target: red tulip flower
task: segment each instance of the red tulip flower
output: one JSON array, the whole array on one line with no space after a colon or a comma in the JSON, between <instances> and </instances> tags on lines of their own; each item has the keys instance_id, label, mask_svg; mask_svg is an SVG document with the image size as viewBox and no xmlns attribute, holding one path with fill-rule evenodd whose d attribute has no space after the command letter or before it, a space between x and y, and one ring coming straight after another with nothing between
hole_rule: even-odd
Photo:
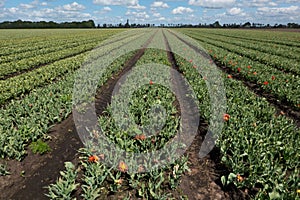
<instances>
[{"instance_id":1,"label":"red tulip flower","mask_svg":"<svg viewBox=\"0 0 300 200\"><path fill-rule=\"evenodd\" d=\"M147 137L143 134L141 135L136 135L135 138L137 140L145 140L146 138Z\"/></svg>"},{"instance_id":2,"label":"red tulip flower","mask_svg":"<svg viewBox=\"0 0 300 200\"><path fill-rule=\"evenodd\" d=\"M228 114L224 114L223 117L224 121L227 121L225 122L229 121L230 117L230 115Z\"/></svg>"},{"instance_id":3,"label":"red tulip flower","mask_svg":"<svg viewBox=\"0 0 300 200\"><path fill-rule=\"evenodd\" d=\"M89 157L88 161L91 162L98 162L99 158L98 156L94 155L93 155Z\"/></svg>"}]
</instances>

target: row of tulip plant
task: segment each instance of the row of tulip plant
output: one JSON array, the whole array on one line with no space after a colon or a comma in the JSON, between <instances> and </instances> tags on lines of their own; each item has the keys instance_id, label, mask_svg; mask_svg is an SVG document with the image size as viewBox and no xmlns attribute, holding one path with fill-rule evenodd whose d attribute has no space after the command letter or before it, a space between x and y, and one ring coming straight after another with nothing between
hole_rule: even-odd
<instances>
[{"instance_id":1,"label":"row of tulip plant","mask_svg":"<svg viewBox=\"0 0 300 200\"><path fill-rule=\"evenodd\" d=\"M299 90L300 80L299 75L290 73L284 73L277 69L272 67L253 60L242 55L230 51L223 47L221 42L209 40L203 38L198 34L197 36L193 35L191 36L194 38L205 48L214 60L225 66L229 68L234 72L238 73L247 80L251 82L256 84L267 93L274 95L280 102L287 104L294 108L295 110L299 110L300 106L300 95ZM240 47L236 47L237 49Z\"/></svg>"},{"instance_id":2,"label":"row of tulip plant","mask_svg":"<svg viewBox=\"0 0 300 200\"><path fill-rule=\"evenodd\" d=\"M231 75L220 73L226 88L227 107L222 119L225 125L216 143L222 154L221 162L227 165L231 173L219 179L225 186L231 183L240 188L246 188L256 192L255 199L290 199L297 198L299 185L299 159L294 159L299 151L299 136L300 132L296 125L282 113L278 115L275 108L268 103L266 99L258 97L246 88L243 83L232 79ZM72 171L83 171L83 181L72 182L73 190L68 193L68 198L72 198L74 191L81 187L76 183L81 183L82 197L91 199L104 198L111 194L118 195L119 198L130 199L137 197L166 199L171 197L171 193L166 193L165 189L176 188L171 183L179 183L179 180L174 181L174 177L180 177L188 167L185 162L185 157L174 162L175 164L168 165L160 171L153 170L148 173L143 173L149 166L134 162L134 170L129 168L133 161L126 161L119 158L115 151L99 152L99 149L103 150L103 137L95 130L91 130L90 134L92 138L96 138L97 143L101 148L92 143L87 148L79 150L82 154L80 166ZM106 137L120 148L130 152L140 153L148 149L155 148L156 144L163 146L167 143L160 143L162 138L157 138L150 137L137 126L127 122L126 119L132 118L134 124L149 123L148 114L141 114L143 105L145 105L149 113L151 103L169 101L173 102L171 94L165 98L157 94L168 94L167 90L156 86L154 79L150 78L150 74L147 70L128 78L129 83L123 86L135 89L134 85L138 82L135 77L142 77L143 81L147 84L134 93L130 101L130 113L125 112L125 119L119 122L121 126L112 119L113 113L113 104L108 108L105 115L99 117L99 123ZM192 59L183 59L180 55L175 55L179 70L185 77L192 87L199 102L198 106L203 118L208 121L213 118L210 103L209 91L206 86L208 81L213 78L210 73L202 72L203 76L199 76L199 70L208 70L214 66L211 62L204 62L199 64L207 66L197 66L193 61L193 55L189 55L189 46L179 40L171 34L166 33L171 49L180 49ZM65 189L54 190L62 182L68 182L68 179L59 179L56 183L49 186L49 198L63 197ZM151 50L147 50L146 56L147 60L167 62L167 59L160 56L162 52ZM167 132L168 139L172 138L175 127ZM122 99L117 100L118 108L123 108ZM102 163L110 163L111 169ZM154 94L155 98L151 98L148 94ZM124 124L129 128L123 131ZM130 173L131 170L140 172L138 173ZM171 103L163 105L168 108ZM166 185L167 179L171 185ZM139 62L144 63L143 57ZM157 164L158 160L151 162ZM160 124L159 120L154 124ZM147 57L148 51L151 56ZM177 110L170 108L175 112ZM155 77L159 77L158 73Z\"/></svg>"},{"instance_id":3,"label":"row of tulip plant","mask_svg":"<svg viewBox=\"0 0 300 200\"><path fill-rule=\"evenodd\" d=\"M161 50L150 49L146 49L144 55L140 58L131 72L126 78L126 83L121 83L122 89L118 95L113 96L113 103L106 109L105 114L99 117L99 125L103 133L108 140L119 148L130 153L141 154L157 150L164 147L169 140L175 137L179 129L179 113L175 103L176 99L173 93L169 90L171 74L170 73L170 64L166 52ZM167 163L163 165L162 157L156 156L154 160L150 160L145 156L143 161L137 161L117 156L119 152L104 151L103 149L109 149L111 143L103 144L103 139L97 130L91 130L90 133L92 138L96 139L96 146L91 144L86 148L80 150L82 157L78 168L84 173L82 180L76 183L83 183L80 185L82 193L81 197L88 199L106 198L110 195L115 195L115 198L121 198L130 199L134 198L155 199L166 199L171 197L170 190L175 189L179 182L180 178L187 169L187 157L174 158L174 152L176 149L174 146L166 151ZM60 183L60 178L56 183L49 186L49 192L48 196L52 199L64 196L64 189L53 191ZM164 74L160 71L155 71L148 63L152 64L155 63L164 65ZM118 116L114 115L114 108L117 108ZM139 88L136 84L140 82L142 83ZM68 193L70 199L73 193ZM153 167L152 165L157 166L162 165L161 167ZM126 107L128 99L130 103Z\"/></svg>"},{"instance_id":4,"label":"row of tulip plant","mask_svg":"<svg viewBox=\"0 0 300 200\"><path fill-rule=\"evenodd\" d=\"M238 54L242 56L258 62L265 65L284 71L293 73L298 75L300 74L299 65L299 58L294 59L285 52L291 52L294 56L298 55L295 51L300 49L298 48L293 48L292 52L287 49L283 49L281 53L286 56L279 55L274 52L277 48L271 47L265 48L264 52L257 49L258 48L254 48L249 47L249 42L241 41L229 41L227 37L218 36L210 35L203 34L202 32L189 32L191 37L197 38L201 38L206 42L224 49L225 50ZM258 44L255 46L261 46L264 44Z\"/></svg>"},{"instance_id":5,"label":"row of tulip plant","mask_svg":"<svg viewBox=\"0 0 300 200\"><path fill-rule=\"evenodd\" d=\"M63 60L60 63L54 64L48 68L43 68L12 78L6 80L15 81L15 85L6 88L11 90L14 88L20 90L19 95L6 93L16 98L5 101L0 110L0 130L1 134L0 139L1 143L0 152L0 157L20 160L24 158L28 144L41 138L47 139L50 135L47 135L48 130L56 123L60 122L68 116L72 111L72 97L74 84L77 77L77 72L79 68L83 67L88 54L83 54L75 57ZM93 59L99 59L114 49L118 49L123 44L116 43L104 46L98 50L98 57L94 56ZM120 58L113 64L108 73L107 77L111 76L112 73L120 68L120 63L124 63L134 52L130 54ZM131 41L135 38L129 37L124 43ZM27 94L23 92L26 88ZM52 68L54 71L48 71ZM48 80L42 83L42 80ZM56 75L60 72L60 76ZM42 85L37 85L38 82ZM23 84L28 82L28 84Z\"/></svg>"},{"instance_id":6,"label":"row of tulip plant","mask_svg":"<svg viewBox=\"0 0 300 200\"><path fill-rule=\"evenodd\" d=\"M4 38L0 38L2 48L0 54L1 61L6 56L22 54L28 52L33 52L45 49L52 47L63 45L67 43L72 43L77 42L84 41L88 39L94 39L103 37L103 36L107 38L115 34L124 31L119 29L117 30L103 30L100 34L98 30L45 30L47 29L41 30L33 30L29 31L27 30L21 29L19 30L1 30L1 36ZM103 35L103 33L106 33L106 36Z\"/></svg>"},{"instance_id":7,"label":"row of tulip plant","mask_svg":"<svg viewBox=\"0 0 300 200\"><path fill-rule=\"evenodd\" d=\"M242 30L210 29L203 29L200 31L207 33L213 34L214 35L225 36L233 38L239 40L244 40L250 42L259 42L263 44L266 44L273 45L273 47L277 47L278 45L284 47L300 47L299 43L299 34L295 32L275 31L259 31L261 30L254 31Z\"/></svg>"},{"instance_id":8,"label":"row of tulip plant","mask_svg":"<svg viewBox=\"0 0 300 200\"><path fill-rule=\"evenodd\" d=\"M300 144L300 130L292 120L284 116L282 111L279 115L274 107L270 105L266 99L259 97L248 89L242 82L234 80L230 74L223 74L221 78L223 79L226 88L227 110L224 114L224 121L225 125L222 132L219 136L217 142L217 146L220 150L222 155L221 161L227 165L231 172L228 176L223 176L221 179L224 185L233 183L240 188L247 188L253 190L257 194L252 198L259 199L294 199L298 197L299 189L299 169L300 163L298 158L297 160ZM181 57L177 56L177 61L185 74L185 76L194 89L196 93L200 91L198 88L202 88L206 81L213 77L200 77L198 72L201 66L196 66L192 63L185 62ZM169 35L171 47L176 47L184 50L190 47L184 43L180 42L173 36ZM191 43L201 49L200 42L198 43ZM204 109L200 107L201 112L207 112L208 108ZM210 100L205 98L201 102ZM212 117L208 115L207 121ZM196 96L202 96L199 92Z\"/></svg>"}]
</instances>

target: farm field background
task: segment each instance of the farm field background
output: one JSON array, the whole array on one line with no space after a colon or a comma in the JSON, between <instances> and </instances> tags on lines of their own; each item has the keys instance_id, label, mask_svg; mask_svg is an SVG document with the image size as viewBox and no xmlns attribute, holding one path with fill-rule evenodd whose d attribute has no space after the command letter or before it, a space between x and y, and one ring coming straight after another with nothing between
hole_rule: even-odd
<instances>
[{"instance_id":1,"label":"farm field background","mask_svg":"<svg viewBox=\"0 0 300 200\"><path fill-rule=\"evenodd\" d=\"M214 199L298 199L300 194L300 66L300 34L296 32L248 30L190 29L108 29L106 30L0 30L0 84L1 88L0 95L0 183L1 199L17 199L29 192L27 199L94 199L119 198L136 199L201 198L208 195ZM154 102L166 108L166 126L157 136L148 138L138 130L133 129L129 135L116 127L112 117L109 95L109 88L127 71L132 68L138 70L139 64L156 63L165 65L167 69L175 69L183 75L195 93L201 117L200 129L207 130L212 113L207 82L214 77L210 73L199 76L198 71L208 70L213 67L218 69L225 88L227 103L226 112L220 113L224 122L224 126L212 153L202 159L195 157L193 150L188 148L187 154L179 159L174 160L163 168L132 176L128 171L126 163L119 161L116 169L107 167L102 161L108 154L96 154L92 146L83 146L74 127L72 117L73 101L72 96L77 72L96 49L95 60L122 49L126 44L133 43L139 39L145 43L145 47L122 56L113 62L98 83L99 92L96 98L96 106L100 106L98 120L106 135L120 147L129 151L140 152L160 148L176 135L180 113L177 100L171 92L146 76L152 69L146 69L144 78L149 84L134 94L131 103L132 118L139 123L150 123L147 110ZM199 66L195 65L193 57L188 48L194 49L209 58L209 62ZM192 185L193 177L205 180L208 184L215 183L215 186ZM173 49L181 49L188 59L168 53ZM201 177L201 169L215 174L205 178ZM47 143L51 150L42 155L32 154L36 146L37 152L47 151ZM135 82L134 77L127 77L129 90ZM111 42L106 41L119 33L122 36ZM179 88L183 83L178 80L172 84ZM204 138L206 131L199 131L199 137ZM194 44L185 38L190 37L194 39ZM201 168L204 162L211 163ZM91 134L95 136L96 132L91 130ZM48 173L51 178L43 177ZM60 161L56 165L53 161Z\"/></svg>"}]
</instances>

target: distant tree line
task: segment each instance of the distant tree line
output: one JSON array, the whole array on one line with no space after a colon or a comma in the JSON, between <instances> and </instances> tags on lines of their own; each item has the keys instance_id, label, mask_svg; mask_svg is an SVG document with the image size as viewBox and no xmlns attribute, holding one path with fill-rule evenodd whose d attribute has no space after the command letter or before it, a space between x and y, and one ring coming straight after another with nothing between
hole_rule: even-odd
<instances>
[{"instance_id":1,"label":"distant tree line","mask_svg":"<svg viewBox=\"0 0 300 200\"><path fill-rule=\"evenodd\" d=\"M186 28L300 28L300 25L296 23L281 24L277 24L273 25L273 26L269 24L253 23L248 22L243 24L238 24L234 23L230 24L225 24L221 25L218 20L215 23L209 24L204 23L204 24L199 23L198 25L186 24L161 24L160 27L167 27Z\"/></svg>"},{"instance_id":2,"label":"distant tree line","mask_svg":"<svg viewBox=\"0 0 300 200\"><path fill-rule=\"evenodd\" d=\"M108 24L104 23L102 26L99 24L98 23L97 28L144 28L155 27L155 24L148 24L150 23L144 24L140 24L132 23L134 24L129 24L129 20L127 18L127 22L124 24L121 23L117 24L113 25L115 24Z\"/></svg>"},{"instance_id":3,"label":"distant tree line","mask_svg":"<svg viewBox=\"0 0 300 200\"><path fill-rule=\"evenodd\" d=\"M0 29L28 28L147 28L152 27L185 28L300 28L300 25L296 23L281 24L269 25L271 24L252 23L248 22L243 24L238 24L234 23L230 24L224 24L222 25L217 21L211 24L205 24L207 23L202 24L200 23L196 25L188 24L181 24L183 23L175 24L171 23L167 24L162 24L158 25L146 23L147 24L138 24L134 23L129 25L129 20L124 24L121 23L117 24L109 24L105 23L102 25L99 24L96 26L93 20L84 21L80 22L72 21L74 22L65 22L59 23L51 21L48 22L44 21L40 21L36 22L28 21L16 20L18 21L5 21L0 23Z\"/></svg>"},{"instance_id":4,"label":"distant tree line","mask_svg":"<svg viewBox=\"0 0 300 200\"><path fill-rule=\"evenodd\" d=\"M108 24L104 23L102 26L98 24L97 28L135 28L156 27L177 28L300 28L300 25L296 23L281 24L269 25L271 24L252 23L248 22L243 24L238 24L234 23L230 24L224 24L222 25L217 21L211 24L205 24L207 23L202 24L200 23L196 25L190 24L181 24L183 23L173 24L174 23L156 25L154 24L129 24L128 19L126 24L119 23L121 24Z\"/></svg>"},{"instance_id":5,"label":"distant tree line","mask_svg":"<svg viewBox=\"0 0 300 200\"><path fill-rule=\"evenodd\" d=\"M48 22L44 21L40 21L36 22L28 21L16 20L18 21L11 21L13 22L7 21L1 22L0 25L0 29L5 29L30 28L28 29L41 28L94 28L96 27L95 24L93 20L84 21L80 22L65 22L59 23L51 21Z\"/></svg>"}]
</instances>

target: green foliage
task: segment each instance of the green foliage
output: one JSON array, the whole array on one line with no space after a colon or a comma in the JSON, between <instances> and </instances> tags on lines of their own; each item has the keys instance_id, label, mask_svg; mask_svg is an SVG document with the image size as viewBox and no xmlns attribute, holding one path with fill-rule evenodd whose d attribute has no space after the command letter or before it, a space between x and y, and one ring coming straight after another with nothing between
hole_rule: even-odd
<instances>
[{"instance_id":1,"label":"green foliage","mask_svg":"<svg viewBox=\"0 0 300 200\"><path fill-rule=\"evenodd\" d=\"M208 52L214 59L223 65L232 70L239 73L242 77L256 85L264 91L273 95L282 103L286 102L296 110L300 110L300 92L299 88L300 82L300 73L299 62L300 58L290 59L290 56L281 57L277 55L276 50L279 48L269 47L262 52L257 50L251 50L255 47L243 47L250 41L240 41L239 39L229 40L217 34L212 34L200 31L190 31L184 30L183 32L197 40ZM282 46L282 52L291 53L295 56L295 50L287 49L290 47ZM231 37L235 37L235 33L231 32ZM266 46L260 43L254 46ZM296 56L300 56L300 51L296 49L299 53ZM288 73L282 73L282 71L286 71ZM268 85L264 83L268 81Z\"/></svg>"},{"instance_id":2,"label":"green foliage","mask_svg":"<svg viewBox=\"0 0 300 200\"><path fill-rule=\"evenodd\" d=\"M61 172L60 171L61 176L57 181L55 184L51 184L51 185L47 187L49 191L49 194L46 194L46 196L53 200L56 199L60 199L69 200L73 199L71 196L72 194L76 189L79 185L78 183L75 183L77 175L77 170L76 170L74 165L70 162L66 162L65 165L66 170Z\"/></svg>"},{"instance_id":3,"label":"green foliage","mask_svg":"<svg viewBox=\"0 0 300 200\"><path fill-rule=\"evenodd\" d=\"M281 115L278 116L274 107L269 104L265 98L261 98L251 92L240 82L229 78L224 73L223 78L226 86L227 106L227 111L230 116L230 120L226 123L221 135L219 137L217 144L220 149L223 156L222 160L231 170L230 174L221 178L222 183L225 185L232 183L241 188L257 189L259 193L253 198L260 199L276 198L283 199L295 199L297 196L297 190L299 187L299 170L300 162L299 158L300 144L300 131L291 119ZM209 53L228 67L236 70L239 66L242 69L240 75L250 80L255 80L264 90L272 93L285 99L293 105L299 103L299 89L295 89L299 86L299 77L287 73L283 73L273 68L254 61L240 54L229 52L224 47L229 46L219 41L208 40L204 37L200 36L200 32L186 32L194 37L207 48L210 49ZM195 88L202 83L192 82L193 78L187 73L185 74L191 85ZM260 83L265 80L272 82L267 86ZM276 80L272 80L271 77L275 73ZM256 71L258 75L254 75L252 70ZM217 43L224 46L218 47ZM287 78L290 83L285 83ZM193 70L191 66L187 70Z\"/></svg>"},{"instance_id":4,"label":"green foliage","mask_svg":"<svg viewBox=\"0 0 300 200\"><path fill-rule=\"evenodd\" d=\"M5 64L10 62L14 63L13 59L17 54L21 59L17 66L7 67L0 68L0 77L15 72L15 68L19 71L47 62L55 62L46 66L15 77L0 81L1 90L0 95L0 102L5 103L5 107L0 109L0 143L3 144L0 149L0 157L3 158L9 157L21 160L26 153L25 148L29 141L34 141L44 136L53 124L60 122L68 116L72 110L72 96L75 76L75 72L82 64L88 53L84 53L76 56L73 54L78 54L83 48L85 52L92 45L98 44L94 41L101 41L108 37L108 35L119 32L114 30L99 32L84 32L71 31L75 36L66 35L63 31L56 30L52 32L45 31L39 32L23 32L29 38L25 45L19 37L19 34L15 35L10 32L5 36L13 38L2 44L7 46L9 50L4 50L1 54ZM104 53L120 44L113 44L115 45L103 47ZM10 45L15 36L17 39L15 42L18 48L10 48ZM62 53L58 47L66 43L69 45L63 50L66 54ZM72 56L66 59L55 61L65 56ZM85 35L86 40L79 39L81 35ZM17 98L21 100L6 101L12 98ZM36 39L36 34L40 34L40 39ZM49 40L44 39L45 34Z\"/></svg>"},{"instance_id":5,"label":"green foliage","mask_svg":"<svg viewBox=\"0 0 300 200\"><path fill-rule=\"evenodd\" d=\"M25 148L29 141L36 141L29 146L33 152L42 154L50 150L47 144L39 140L49 129L51 125L65 119L72 111L72 95L76 70L81 66L87 55L86 51L91 50L97 41L102 41L116 31L100 33L76 32L74 37L55 32L47 39L26 33L30 39L23 40L20 34L0 35L11 39L2 41L1 62L0 78L18 72L47 64L47 66L1 81L0 104L7 104L0 109L0 143L3 144L0 149L0 156L21 159L26 153ZM222 162L231 169L231 173L220 178L224 185L232 183L241 188L258 189L257 199L298 199L299 181L299 145L300 131L291 120L283 116L277 116L274 108L264 98L260 98L251 92L240 82L230 79L224 74L228 104L227 111L231 119L227 122L217 143L222 153ZM273 95L280 101L287 102L297 110L300 104L299 75L300 47L296 36L286 38L273 34L267 36L255 31L247 32L221 30L180 30L191 36L207 49L208 53L221 64L239 73L239 75L259 87L264 91ZM121 148L129 152L144 152L161 148L175 135L179 125L174 96L168 89L160 86L154 83L147 85L134 92L130 101L130 114L121 117L121 123L127 124L126 119L130 117L138 126L131 126L125 131L116 126L111 114L111 106L106 111L107 115L100 117L99 122L107 137ZM129 194L128 199L132 195L146 199L165 199L170 198L169 190L176 188L180 182L180 177L188 170L187 158L183 157L172 161L162 169L154 169L146 173L131 174L108 168L99 161L90 163L89 158L95 152L87 148L82 152L81 167L83 175L81 181L82 197L86 199L97 199L110 193L117 193L130 189L135 192ZM181 71L192 87L199 102L198 107L204 119L209 121L211 117L209 93L205 80L211 77L199 77L198 72L192 64L176 55L177 62ZM72 163L66 163L66 169L56 183L50 185L48 197L52 199L72 199L73 192L79 187L77 171ZM166 111L165 125L161 133L140 139L144 132L139 126L148 126L162 123L162 117L152 121L155 116L150 112L153 105L163 106ZM165 52L152 49L148 49L137 64L144 64L154 62L169 65ZM105 72L97 86L103 85L111 75L121 69L134 52L116 60ZM183 49L190 48L167 34L171 48L178 44ZM114 43L100 49L103 55L122 44ZM148 83L154 79L146 74L150 69L139 75ZM129 78L127 87L131 90L136 81L134 77ZM0 165L0 175L9 174L5 165ZM103 152L104 156L114 158L113 152ZM203 68L204 72L212 66L202 62ZM79 100L93 101L80 96ZM92 131L90 135L97 136L97 133ZM162 43L161 38L153 42ZM129 37L124 41L128 42L133 39ZM174 148L167 153L172 155ZM49 31L43 34L49 36ZM122 101L115 101L121 105ZM84 112L84 105L80 110ZM119 162L114 159L113 164ZM90 59L98 59L97 56ZM120 110L126 108L121 106Z\"/></svg>"},{"instance_id":6,"label":"green foliage","mask_svg":"<svg viewBox=\"0 0 300 200\"><path fill-rule=\"evenodd\" d=\"M51 151L51 149L49 145L45 142L40 139L36 141L31 143L29 146L29 147L32 151L33 153L42 155L50 151Z\"/></svg>"}]
</instances>

